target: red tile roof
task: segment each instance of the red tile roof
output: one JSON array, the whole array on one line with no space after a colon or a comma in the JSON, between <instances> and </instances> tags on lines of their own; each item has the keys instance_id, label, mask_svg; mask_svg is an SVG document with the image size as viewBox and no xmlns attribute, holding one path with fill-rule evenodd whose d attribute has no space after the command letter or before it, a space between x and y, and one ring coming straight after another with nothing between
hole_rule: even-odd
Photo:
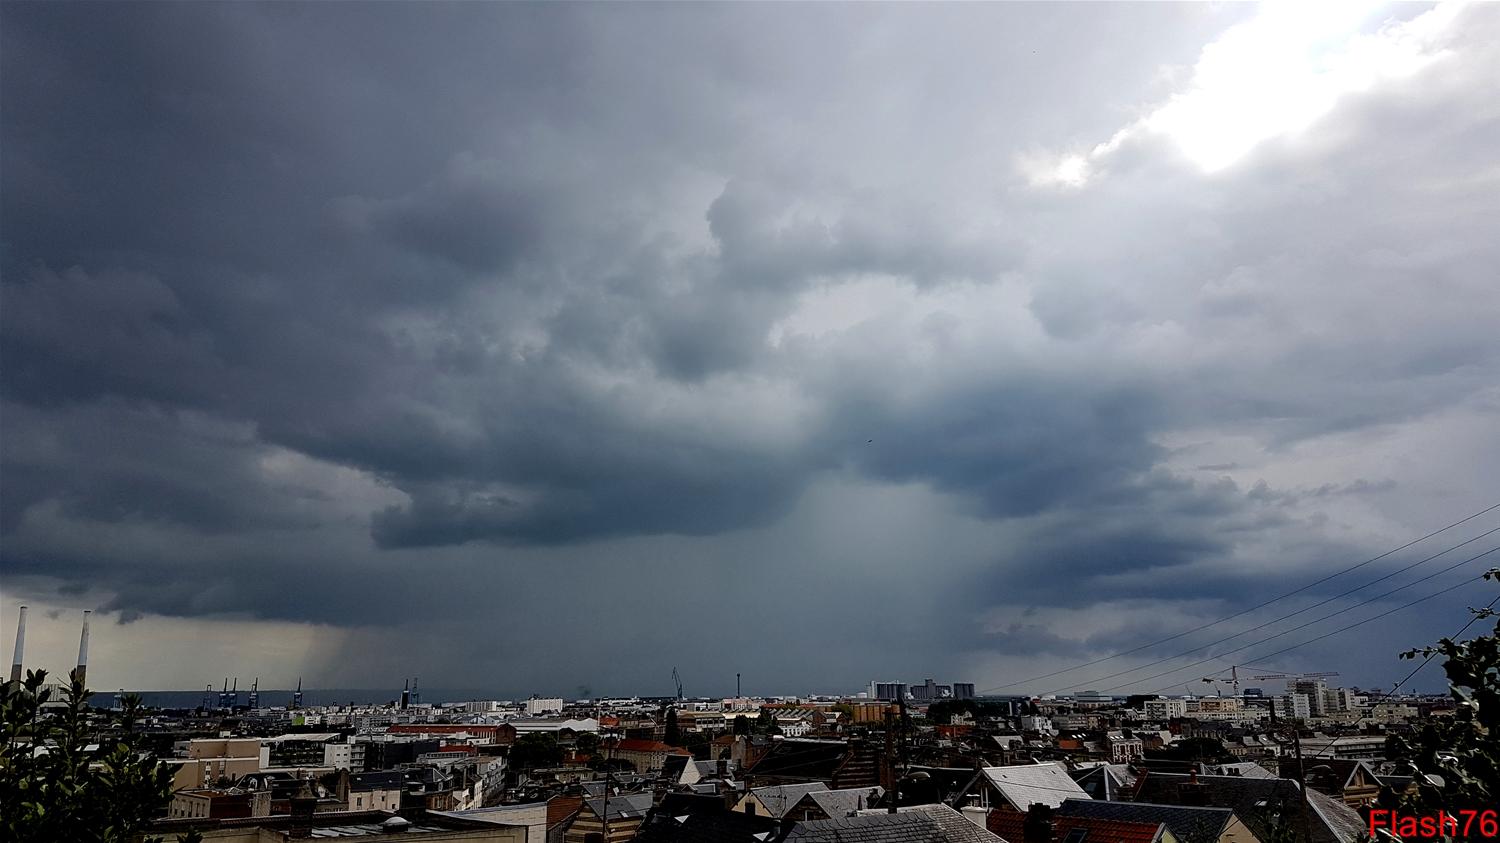
<instances>
[{"instance_id":1,"label":"red tile roof","mask_svg":"<svg viewBox=\"0 0 1500 843\"><path fill-rule=\"evenodd\" d=\"M617 752L655 753L660 752L671 754L688 754L685 750L677 748L660 741L641 739L622 739L614 747Z\"/></svg>"},{"instance_id":2,"label":"red tile roof","mask_svg":"<svg viewBox=\"0 0 1500 843\"><path fill-rule=\"evenodd\" d=\"M1077 817L1054 816L1054 841L1064 840L1073 829L1086 829L1087 833L1082 843L1153 843L1160 830L1160 825L1142 822L1134 822ZM1025 814L1010 810L991 810L987 818L987 829L1010 843L1023 843Z\"/></svg>"},{"instance_id":3,"label":"red tile roof","mask_svg":"<svg viewBox=\"0 0 1500 843\"><path fill-rule=\"evenodd\" d=\"M547 802L547 824L549 829L569 819L579 811L583 803L583 798L579 796L555 796Z\"/></svg>"}]
</instances>

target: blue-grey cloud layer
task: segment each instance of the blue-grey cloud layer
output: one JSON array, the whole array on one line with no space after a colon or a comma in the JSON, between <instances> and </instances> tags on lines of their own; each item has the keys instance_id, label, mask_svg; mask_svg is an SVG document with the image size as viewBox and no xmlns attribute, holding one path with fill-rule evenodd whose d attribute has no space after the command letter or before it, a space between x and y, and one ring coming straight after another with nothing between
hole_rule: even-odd
<instances>
[{"instance_id":1,"label":"blue-grey cloud layer","mask_svg":"<svg viewBox=\"0 0 1500 843\"><path fill-rule=\"evenodd\" d=\"M0 540L7 575L103 588L122 613L221 614L362 624L397 594L402 622L483 626L508 644L457 655L507 663L552 650L528 677L562 688L603 625L636 654L672 650L687 664L710 665L727 649L792 681L852 681L891 663L961 667L957 653L1048 649L1063 657L1155 637L1123 615L1116 633L980 623L987 612L1031 606L1083 611L1113 599L1160 599L1211 614L1272 591L1288 560L1322 571L1380 545L1364 517L1401 536L1500 492L1491 475L1436 506L1389 460L1314 470L1296 489L1225 479L1222 459L1178 459L1179 439L1245 438L1272 456L1324 437L1414 425L1447 412L1495 420L1497 265L1492 12L1472 11L1454 65L1349 99L1299 142L1272 143L1230 171L1208 179L1163 144L1134 141L1097 183L1076 194L1032 190L1015 172L1015 157L1043 147L1107 137L1165 91L1159 67L1180 63L1245 12L1115 7L884 8L109 4L5 7L3 36L3 469ZM874 316L851 325L797 330L808 302L850 283L867 284ZM912 542L868 548L856 533L895 519ZM793 657L807 639L837 644L837 666ZM839 504L869 509L870 525L840 521ZM673 619L716 632L684 642ZM621 686L629 667L594 667ZM1358 497L1361 515L1323 505Z\"/></svg>"}]
</instances>

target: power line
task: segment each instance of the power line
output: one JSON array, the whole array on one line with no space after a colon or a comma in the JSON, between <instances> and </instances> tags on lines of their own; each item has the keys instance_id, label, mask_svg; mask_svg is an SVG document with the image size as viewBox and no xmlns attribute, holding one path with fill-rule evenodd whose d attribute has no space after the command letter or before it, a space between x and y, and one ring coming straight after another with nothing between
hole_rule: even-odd
<instances>
[{"instance_id":1,"label":"power line","mask_svg":"<svg viewBox=\"0 0 1500 843\"><path fill-rule=\"evenodd\" d=\"M1383 618L1444 594L1457 590L1471 584L1475 580L1466 580L1395 608L1274 652L1251 657L1256 661L1265 660L1351 630ZM1240 648L1186 665L1109 688L1103 689L1109 692L1209 663L1223 661L1224 657L1285 635L1356 608L1364 603L1334 613ZM1153 693L1160 693L1174 686L1170 685ZM1500 550L1499 546L1486 553ZM1402 590L1398 588L1387 594Z\"/></svg>"},{"instance_id":2,"label":"power line","mask_svg":"<svg viewBox=\"0 0 1500 843\"><path fill-rule=\"evenodd\" d=\"M1438 654L1435 649L1427 655L1417 666L1376 701L1369 704L1371 709L1393 696L1398 690L1413 678ZM1479 613L1475 613L1461 629L1449 638L1455 641L1459 638L1476 622L1483 616ZM1317 757L1333 748L1333 743L1329 743L1320 751L1311 755L1309 760ZM1492 609L1500 600L1500 596L1496 596L1484 609ZM1353 725L1357 727L1372 715L1367 714L1360 717Z\"/></svg>"},{"instance_id":3,"label":"power line","mask_svg":"<svg viewBox=\"0 0 1500 843\"><path fill-rule=\"evenodd\" d=\"M1063 687L1047 693L1054 693L1103 681L1169 662L1241 636L1267 627L1334 601L1434 559L1468 543L1495 532L1500 532L1500 526L1490 531L1411 565L1370 582L1283 616L1201 646L1131 668ZM1498 546L1488 551L1461 561L1391 591L1355 604L1345 609L1321 618L1326 619L1369 603L1400 590L1437 577L1470 563L1500 549ZM1273 637L1246 646L1251 646L1279 636ZM1305 628L1305 624L1288 631Z\"/></svg>"},{"instance_id":4,"label":"power line","mask_svg":"<svg viewBox=\"0 0 1500 843\"><path fill-rule=\"evenodd\" d=\"M1376 556L1249 608L1165 638L1069 667L983 690L982 695L1067 673L1167 643L1248 614L1329 581L1340 576L1371 564L1488 513L1500 508L1499 502L1482 510Z\"/></svg>"}]
</instances>

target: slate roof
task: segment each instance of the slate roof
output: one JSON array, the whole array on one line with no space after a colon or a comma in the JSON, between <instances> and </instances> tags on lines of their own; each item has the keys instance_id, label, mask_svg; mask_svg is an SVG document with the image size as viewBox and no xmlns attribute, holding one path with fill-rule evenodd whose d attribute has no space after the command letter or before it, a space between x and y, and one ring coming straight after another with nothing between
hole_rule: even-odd
<instances>
[{"instance_id":1,"label":"slate roof","mask_svg":"<svg viewBox=\"0 0 1500 843\"><path fill-rule=\"evenodd\" d=\"M1007 802L1018 811L1024 812L1033 804L1044 804L1055 808L1068 798L1090 798L1088 794L1070 777L1061 764L1055 763L1033 764L981 768L976 777L982 777L995 787Z\"/></svg>"},{"instance_id":2,"label":"slate roof","mask_svg":"<svg viewBox=\"0 0 1500 843\"><path fill-rule=\"evenodd\" d=\"M792 828L781 843L1007 843L1004 839L978 826L953 809L941 804L906 809L894 814L881 812L799 823Z\"/></svg>"},{"instance_id":3,"label":"slate roof","mask_svg":"<svg viewBox=\"0 0 1500 843\"><path fill-rule=\"evenodd\" d=\"M1277 778L1277 775L1258 763L1252 762L1236 762L1227 764L1212 765L1205 771L1210 774L1231 776L1236 775L1252 778L1260 778L1264 779Z\"/></svg>"},{"instance_id":4,"label":"slate roof","mask_svg":"<svg viewBox=\"0 0 1500 843\"><path fill-rule=\"evenodd\" d=\"M827 785L821 782L804 783L761 787L750 789L749 794L754 795L765 808L771 817L780 818L792 807L806 795L814 791L828 791Z\"/></svg>"},{"instance_id":5,"label":"slate roof","mask_svg":"<svg viewBox=\"0 0 1500 843\"><path fill-rule=\"evenodd\" d=\"M831 780L848 752L849 746L841 741L804 740L788 738L774 742L769 750L745 773L746 777L775 777Z\"/></svg>"},{"instance_id":6,"label":"slate roof","mask_svg":"<svg viewBox=\"0 0 1500 843\"><path fill-rule=\"evenodd\" d=\"M1227 808L1206 808L1144 802L1112 802L1087 799L1067 799L1055 811L1055 822L1064 817L1087 817L1097 819L1164 824L1181 843L1215 843L1234 816L1234 811Z\"/></svg>"},{"instance_id":7,"label":"slate roof","mask_svg":"<svg viewBox=\"0 0 1500 843\"><path fill-rule=\"evenodd\" d=\"M405 790L405 774L399 770L386 770L355 773L350 776L349 787L350 792L361 792L379 790Z\"/></svg>"},{"instance_id":8,"label":"slate roof","mask_svg":"<svg viewBox=\"0 0 1500 843\"><path fill-rule=\"evenodd\" d=\"M1141 768L1148 768L1151 774L1190 774L1196 770L1200 775L1229 776L1241 776L1255 778L1277 778L1276 774L1256 762L1246 761L1218 764L1203 763L1195 761L1172 759L1151 759L1140 764Z\"/></svg>"},{"instance_id":9,"label":"slate roof","mask_svg":"<svg viewBox=\"0 0 1500 843\"><path fill-rule=\"evenodd\" d=\"M1335 799L1314 789L1308 789L1309 804L1315 814L1327 828L1334 843L1346 843L1346 841L1363 839L1369 831L1360 815L1340 799ZM1317 838L1316 827L1314 837Z\"/></svg>"},{"instance_id":10,"label":"slate roof","mask_svg":"<svg viewBox=\"0 0 1500 843\"><path fill-rule=\"evenodd\" d=\"M797 804L812 802L828 817L833 818L845 816L852 812L873 808L884 793L884 789L879 786L871 788L865 787L815 791L807 793Z\"/></svg>"},{"instance_id":11,"label":"slate roof","mask_svg":"<svg viewBox=\"0 0 1500 843\"><path fill-rule=\"evenodd\" d=\"M612 820L641 818L651 809L654 796L650 793L611 795L608 800L608 819ZM605 798L585 799L588 808L597 816L602 816L605 809Z\"/></svg>"},{"instance_id":12,"label":"slate roof","mask_svg":"<svg viewBox=\"0 0 1500 843\"><path fill-rule=\"evenodd\" d=\"M609 783L604 780L595 780L580 782L579 786L586 797L602 797L607 784L612 784L620 788L626 788L644 784L646 780L639 776L628 774L615 774L610 777Z\"/></svg>"},{"instance_id":13,"label":"slate roof","mask_svg":"<svg viewBox=\"0 0 1500 843\"><path fill-rule=\"evenodd\" d=\"M666 792L656 807L654 813L673 815L728 812L729 808L722 799L684 792Z\"/></svg>"},{"instance_id":14,"label":"slate roof","mask_svg":"<svg viewBox=\"0 0 1500 843\"><path fill-rule=\"evenodd\" d=\"M682 777L685 769L692 760L690 756L672 754L666 757L659 775L674 782Z\"/></svg>"},{"instance_id":15,"label":"slate roof","mask_svg":"<svg viewBox=\"0 0 1500 843\"><path fill-rule=\"evenodd\" d=\"M761 843L774 837L779 829L779 821L762 815L753 816L729 810L724 801L716 796L702 796L680 793L667 793L649 816L636 837L638 843L747 843Z\"/></svg>"},{"instance_id":16,"label":"slate roof","mask_svg":"<svg viewBox=\"0 0 1500 843\"><path fill-rule=\"evenodd\" d=\"M1378 783L1376 771L1367 761L1356 759L1308 758L1309 778L1313 777L1317 772L1316 768L1322 766L1329 767L1340 789L1347 788L1358 770L1364 768L1367 780L1373 784ZM1293 756L1279 759L1278 768L1284 778L1296 778L1300 764Z\"/></svg>"},{"instance_id":17,"label":"slate roof","mask_svg":"<svg viewBox=\"0 0 1500 843\"><path fill-rule=\"evenodd\" d=\"M953 800L963 793L970 782L974 781L975 771L970 767L939 767L919 765L910 765L908 772L919 777L915 780L904 783L902 787L902 798L908 804L942 803L953 804ZM921 778L919 774L925 773L927 777Z\"/></svg>"},{"instance_id":18,"label":"slate roof","mask_svg":"<svg viewBox=\"0 0 1500 843\"><path fill-rule=\"evenodd\" d=\"M716 760L690 760L686 763L694 768L701 779L709 779L718 777L718 765ZM673 759L668 759L669 764Z\"/></svg>"},{"instance_id":19,"label":"slate roof","mask_svg":"<svg viewBox=\"0 0 1500 843\"><path fill-rule=\"evenodd\" d=\"M1167 828L1163 823L1121 821L1077 816L1071 817L1053 816L1054 840L1065 840L1078 829L1084 830L1080 843L1155 843ZM1024 841L1024 828L1026 815L1006 810L990 811L987 820L987 829L1005 839L1017 843Z\"/></svg>"},{"instance_id":20,"label":"slate roof","mask_svg":"<svg viewBox=\"0 0 1500 843\"><path fill-rule=\"evenodd\" d=\"M705 813L674 815L657 812L643 825L634 839L637 843L762 843L775 838L779 825L778 821L764 816L751 816L738 812L725 811L717 813Z\"/></svg>"},{"instance_id":21,"label":"slate roof","mask_svg":"<svg viewBox=\"0 0 1500 843\"><path fill-rule=\"evenodd\" d=\"M1129 765L1119 764L1103 764L1092 768L1070 771L1070 776L1091 798L1105 800L1115 800L1128 799L1136 785L1137 774Z\"/></svg>"},{"instance_id":22,"label":"slate roof","mask_svg":"<svg viewBox=\"0 0 1500 843\"><path fill-rule=\"evenodd\" d=\"M1207 775L1196 777L1205 804L1233 809L1254 835L1263 841L1271 839L1273 829L1282 817L1296 816L1300 809L1300 791L1296 782L1289 779ZM1319 822L1313 823L1312 843L1343 843L1364 833L1364 827L1358 814L1340 800L1334 800L1315 790L1309 789L1308 802ZM1182 786L1189 782L1190 776L1181 774L1149 773L1138 794L1139 799L1158 802L1179 801Z\"/></svg>"}]
</instances>

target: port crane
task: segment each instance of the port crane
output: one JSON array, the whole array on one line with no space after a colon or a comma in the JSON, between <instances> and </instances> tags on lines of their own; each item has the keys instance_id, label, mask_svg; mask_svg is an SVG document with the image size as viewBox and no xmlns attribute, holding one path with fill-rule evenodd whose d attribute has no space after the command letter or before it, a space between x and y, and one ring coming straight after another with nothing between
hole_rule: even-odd
<instances>
[{"instance_id":1,"label":"port crane","mask_svg":"<svg viewBox=\"0 0 1500 843\"><path fill-rule=\"evenodd\" d=\"M1338 671L1325 671L1323 672L1293 673L1276 673L1254 674L1249 677L1254 680L1283 679L1304 679L1334 677L1340 675ZM1239 696L1240 690L1240 677L1237 666L1231 666L1228 678L1222 675L1215 677L1205 677L1201 681L1205 683L1214 684L1217 688L1217 683L1228 681L1232 688L1234 696Z\"/></svg>"}]
</instances>

